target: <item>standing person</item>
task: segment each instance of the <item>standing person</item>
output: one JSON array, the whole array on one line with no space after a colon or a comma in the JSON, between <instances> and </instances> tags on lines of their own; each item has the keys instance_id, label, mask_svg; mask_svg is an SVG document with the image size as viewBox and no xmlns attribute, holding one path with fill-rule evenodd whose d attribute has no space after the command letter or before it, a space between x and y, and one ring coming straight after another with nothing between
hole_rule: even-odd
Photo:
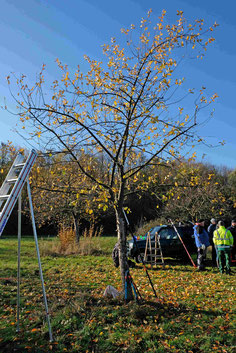
<instances>
[{"instance_id":1,"label":"standing person","mask_svg":"<svg viewBox=\"0 0 236 353\"><path fill-rule=\"evenodd\" d=\"M212 265L213 267L216 263L217 259L216 249L213 242L213 234L216 229L216 221L213 217L210 222L212 223L209 226L207 230L209 235L209 241L212 248Z\"/></svg>"},{"instance_id":2,"label":"standing person","mask_svg":"<svg viewBox=\"0 0 236 353\"><path fill-rule=\"evenodd\" d=\"M202 219L200 219L195 225L193 228L194 230L195 243L197 248L197 260L198 270L200 271L205 269L205 263L207 248L210 244L208 234L204 227L204 220Z\"/></svg>"},{"instance_id":3,"label":"standing person","mask_svg":"<svg viewBox=\"0 0 236 353\"><path fill-rule=\"evenodd\" d=\"M232 220L231 222L231 226L227 228L231 233L234 239L234 241L233 248L231 250L232 260L236 260L236 220Z\"/></svg>"},{"instance_id":4,"label":"standing person","mask_svg":"<svg viewBox=\"0 0 236 353\"><path fill-rule=\"evenodd\" d=\"M225 225L223 221L219 221L217 225L217 229L214 231L213 240L214 244L216 245L217 249L219 264L219 269L221 273L224 273L224 263L225 261L226 273L230 274L231 270L230 269L230 249L233 245L234 240L232 235L230 231L229 230L225 228Z\"/></svg>"}]
</instances>

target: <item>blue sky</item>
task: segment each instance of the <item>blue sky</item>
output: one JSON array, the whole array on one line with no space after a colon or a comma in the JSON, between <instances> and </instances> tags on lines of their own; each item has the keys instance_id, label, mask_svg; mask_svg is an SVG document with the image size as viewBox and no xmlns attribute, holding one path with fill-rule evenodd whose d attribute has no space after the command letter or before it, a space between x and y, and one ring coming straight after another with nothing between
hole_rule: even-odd
<instances>
[{"instance_id":1,"label":"blue sky","mask_svg":"<svg viewBox=\"0 0 236 353\"><path fill-rule=\"evenodd\" d=\"M236 71L235 67L236 59L236 48L235 44L236 32L236 23L235 19L236 3L232 0L223 1L203 0L189 0L161 2L154 0L121 0L117 1L105 0L1 0L0 25L1 32L0 45L0 105L4 105L4 97L10 109L14 110L14 105L9 93L5 78L10 72L23 73L34 79L42 64L46 64L48 79L53 80L57 74L55 59L59 58L63 63L67 63L72 69L83 62L83 55L86 54L95 59L101 57L101 45L109 42L111 37L120 38L120 28L129 27L131 23L138 24L141 17L145 17L147 11L152 8L154 16L159 16L163 8L167 11L167 18L170 23L175 21L176 10L183 10L187 19L204 18L209 25L216 21L219 25L214 34L216 40L208 51L204 60L198 61L190 61L184 71L189 87L199 88L203 85L207 87L208 92L218 92L219 98L214 106L215 110L214 118L200 131L201 135L206 137L213 144L225 139L226 145L212 149L198 148L197 153L198 159L220 166L226 166L230 168L236 168ZM16 118L2 109L0 117L0 141L5 142L10 139L16 145L28 147L27 142L14 132Z\"/></svg>"}]
</instances>

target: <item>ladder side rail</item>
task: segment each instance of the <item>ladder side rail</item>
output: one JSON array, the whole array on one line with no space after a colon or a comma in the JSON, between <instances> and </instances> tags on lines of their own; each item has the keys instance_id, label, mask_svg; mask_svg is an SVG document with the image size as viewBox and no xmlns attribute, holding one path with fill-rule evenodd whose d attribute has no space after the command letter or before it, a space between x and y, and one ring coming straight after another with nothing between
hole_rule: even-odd
<instances>
[{"instance_id":1,"label":"ladder side rail","mask_svg":"<svg viewBox=\"0 0 236 353\"><path fill-rule=\"evenodd\" d=\"M28 158L23 169L22 169L18 179L13 188L10 195L8 200L7 200L1 213L0 220L0 237L14 206L24 185L37 156L37 155L34 150Z\"/></svg>"},{"instance_id":2,"label":"ladder side rail","mask_svg":"<svg viewBox=\"0 0 236 353\"><path fill-rule=\"evenodd\" d=\"M157 252L157 232L155 232L155 266L157 266L157 255L158 257Z\"/></svg>"},{"instance_id":3,"label":"ladder side rail","mask_svg":"<svg viewBox=\"0 0 236 353\"><path fill-rule=\"evenodd\" d=\"M19 324L20 322L20 269L21 251L21 192L18 198L18 257L17 276L17 327L16 331L19 332L20 330Z\"/></svg>"},{"instance_id":4,"label":"ladder side rail","mask_svg":"<svg viewBox=\"0 0 236 353\"><path fill-rule=\"evenodd\" d=\"M52 331L51 327L50 316L48 308L46 292L45 288L43 275L41 263L39 248L38 241L36 226L35 222L33 206L32 201L31 192L30 188L29 179L27 179L27 187L29 202L31 216L33 231L36 248L37 255L38 261L39 271L41 282L42 290L43 294L43 298L45 307L46 317L48 325L49 333L49 339L51 343L53 340Z\"/></svg>"}]
</instances>

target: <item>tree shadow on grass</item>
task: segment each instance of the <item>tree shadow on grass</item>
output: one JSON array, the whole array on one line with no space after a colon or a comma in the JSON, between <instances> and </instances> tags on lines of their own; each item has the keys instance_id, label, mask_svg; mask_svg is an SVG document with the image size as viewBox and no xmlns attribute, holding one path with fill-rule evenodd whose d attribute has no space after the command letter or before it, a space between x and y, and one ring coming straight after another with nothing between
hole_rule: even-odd
<instances>
[{"instance_id":1,"label":"tree shadow on grass","mask_svg":"<svg viewBox=\"0 0 236 353\"><path fill-rule=\"evenodd\" d=\"M196 269L190 264L190 265L185 263L185 264L179 262L173 261L165 261L165 264L163 265L159 265L151 267L151 265L147 264L145 265L148 271L156 272L159 271L168 271L172 270L177 271L192 272ZM145 271L145 269L143 265L141 264L135 266L135 269Z\"/></svg>"},{"instance_id":2,"label":"tree shadow on grass","mask_svg":"<svg viewBox=\"0 0 236 353\"><path fill-rule=\"evenodd\" d=\"M101 295L95 296L84 288L77 292L76 295L69 300L65 296L61 302L55 300L52 320L53 332L60 342L62 350L67 347L69 350L71 342L79 333L88 331L87 341L84 343L88 349L96 345L95 341L99 336L99 332L104 332L104 327L112 327L119 323L117 332L124 327L131 329L140 326L145 327L150 324L154 330L158 323L163 323L180 318L183 320L182 314L193 315L204 315L209 317L209 322L214 320L218 316L222 315L222 311L218 310L207 310L195 307L190 307L182 303L178 305L170 303L164 300L160 301L158 299L148 300L138 303L134 301L126 303L120 298L108 298ZM41 330L41 321L32 322L28 323L27 316L22 319L27 323L21 326L25 329L17 336L17 340L15 340L16 335L13 327L5 327L5 333L8 337L4 336L4 341L0 342L0 351L7 352L24 352L29 351L28 345L37 352L47 352L48 347L48 334L47 330ZM31 333L35 326L39 331ZM89 327L94 320L94 326ZM171 330L171 327L167 329ZM71 324L66 323L71 322Z\"/></svg>"},{"instance_id":3,"label":"tree shadow on grass","mask_svg":"<svg viewBox=\"0 0 236 353\"><path fill-rule=\"evenodd\" d=\"M152 267L147 266L147 269L149 273L154 274L160 272L177 272L194 273L201 273L202 275L211 273L212 274L219 274L219 269L216 267L208 266L204 269L206 270L198 271L197 266L195 269L193 266L189 265L166 264L165 264L165 266L159 266L151 268ZM139 265L135 267L136 270L141 271L145 271L144 267L141 265ZM231 271L233 275L235 272L234 267L231 267ZM132 276L132 270L131 272L130 270L131 274Z\"/></svg>"},{"instance_id":4,"label":"tree shadow on grass","mask_svg":"<svg viewBox=\"0 0 236 353\"><path fill-rule=\"evenodd\" d=\"M222 315L222 311L220 310L208 310L202 309L198 307L190 307L185 305L181 303L181 304L177 306L170 303L159 303L157 298L157 302L153 301L145 301L144 303L147 307L152 308L152 311L157 311L155 312L161 311L161 315L164 317L175 316L177 316L184 313L194 315L198 314L196 315L202 316L200 315L205 315L212 318L213 319L217 317Z\"/></svg>"}]
</instances>

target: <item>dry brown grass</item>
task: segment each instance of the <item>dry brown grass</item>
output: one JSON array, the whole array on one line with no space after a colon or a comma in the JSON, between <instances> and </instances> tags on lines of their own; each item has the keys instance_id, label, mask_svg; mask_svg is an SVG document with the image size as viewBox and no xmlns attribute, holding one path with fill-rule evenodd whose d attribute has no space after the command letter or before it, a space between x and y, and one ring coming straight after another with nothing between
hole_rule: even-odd
<instances>
[{"instance_id":1,"label":"dry brown grass","mask_svg":"<svg viewBox=\"0 0 236 353\"><path fill-rule=\"evenodd\" d=\"M94 239L91 234L95 234L96 238L98 238L103 230L100 228L96 231L93 229L88 229L83 235L80 239L79 244L76 240L75 233L72 228L61 227L58 234L58 237L51 241L51 245L50 247L48 241L40 241L40 251L43 256L63 256L76 254L81 255L101 255L102 251L99 239Z\"/></svg>"},{"instance_id":2,"label":"dry brown grass","mask_svg":"<svg viewBox=\"0 0 236 353\"><path fill-rule=\"evenodd\" d=\"M72 227L67 227L61 226L59 230L58 236L60 241L60 248L61 246L60 252L64 254L69 248L71 252L71 250L76 248L78 245L76 242L75 232Z\"/></svg>"},{"instance_id":3,"label":"dry brown grass","mask_svg":"<svg viewBox=\"0 0 236 353\"><path fill-rule=\"evenodd\" d=\"M103 227L102 226L98 227L95 227L95 224L93 224L88 228L86 228L83 234L83 237L86 238L100 237L103 231Z\"/></svg>"}]
</instances>

